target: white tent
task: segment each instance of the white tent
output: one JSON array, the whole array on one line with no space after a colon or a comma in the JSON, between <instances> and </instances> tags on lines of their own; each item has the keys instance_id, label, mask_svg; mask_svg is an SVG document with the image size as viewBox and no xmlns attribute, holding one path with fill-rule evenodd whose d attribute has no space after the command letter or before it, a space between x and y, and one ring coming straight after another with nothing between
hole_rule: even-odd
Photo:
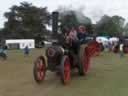
<instances>
[{"instance_id":1,"label":"white tent","mask_svg":"<svg viewBox=\"0 0 128 96\"><path fill-rule=\"evenodd\" d=\"M102 43L110 41L106 38L104 37L96 37L96 41L99 43Z\"/></svg>"},{"instance_id":2,"label":"white tent","mask_svg":"<svg viewBox=\"0 0 128 96\"><path fill-rule=\"evenodd\" d=\"M6 40L6 46L7 44L8 48L12 49L10 48L16 48L23 49L27 46L29 48L35 48L35 40L31 39L12 39L10 40Z\"/></svg>"},{"instance_id":3,"label":"white tent","mask_svg":"<svg viewBox=\"0 0 128 96\"><path fill-rule=\"evenodd\" d=\"M118 42L119 40L119 38L115 37L109 38L109 41L112 42Z\"/></svg>"}]
</instances>

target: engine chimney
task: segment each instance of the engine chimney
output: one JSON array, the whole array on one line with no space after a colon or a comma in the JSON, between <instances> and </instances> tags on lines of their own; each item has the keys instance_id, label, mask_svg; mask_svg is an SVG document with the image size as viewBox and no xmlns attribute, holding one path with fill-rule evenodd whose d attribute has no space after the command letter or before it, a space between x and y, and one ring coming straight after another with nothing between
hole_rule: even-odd
<instances>
[{"instance_id":1,"label":"engine chimney","mask_svg":"<svg viewBox=\"0 0 128 96\"><path fill-rule=\"evenodd\" d=\"M58 22L59 12L55 11L53 12L52 13L52 28L53 36L56 37L57 37L58 33Z\"/></svg>"}]
</instances>

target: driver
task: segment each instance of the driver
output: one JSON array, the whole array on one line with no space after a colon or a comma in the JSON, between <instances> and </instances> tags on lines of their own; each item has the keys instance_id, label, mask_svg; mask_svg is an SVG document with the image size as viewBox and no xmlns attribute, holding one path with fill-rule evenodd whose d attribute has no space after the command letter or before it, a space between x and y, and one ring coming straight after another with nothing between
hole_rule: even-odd
<instances>
[{"instance_id":1,"label":"driver","mask_svg":"<svg viewBox=\"0 0 128 96\"><path fill-rule=\"evenodd\" d=\"M77 49L79 47L80 43L81 43L85 40L88 35L88 33L86 29L86 27L85 27L81 25L81 26L78 27L78 31L76 31L74 27L70 30L66 37L66 43L70 45L69 46L75 49L76 48Z\"/></svg>"},{"instance_id":2,"label":"driver","mask_svg":"<svg viewBox=\"0 0 128 96\"><path fill-rule=\"evenodd\" d=\"M83 26L79 26L77 36L81 43L81 41L82 41L87 37L88 33L86 29L87 28Z\"/></svg>"}]
</instances>

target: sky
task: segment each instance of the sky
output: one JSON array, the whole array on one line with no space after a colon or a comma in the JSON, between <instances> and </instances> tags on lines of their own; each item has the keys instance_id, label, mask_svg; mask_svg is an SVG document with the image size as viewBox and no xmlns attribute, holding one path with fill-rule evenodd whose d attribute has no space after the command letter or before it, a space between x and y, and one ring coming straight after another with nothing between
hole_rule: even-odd
<instances>
[{"instance_id":1,"label":"sky","mask_svg":"<svg viewBox=\"0 0 128 96\"><path fill-rule=\"evenodd\" d=\"M101 16L103 16L105 14L106 14L110 16L117 15L124 17L128 22L128 0L1 0L0 3L0 27L1 29L4 25L4 23L6 20L3 15L6 12L8 12L10 7L14 5L19 5L21 1L22 2L25 1L29 2L38 7L47 7L50 12L51 12L61 7L62 6L73 9L82 11L86 16L90 17L94 24L95 23L99 20L100 20Z\"/></svg>"}]
</instances>

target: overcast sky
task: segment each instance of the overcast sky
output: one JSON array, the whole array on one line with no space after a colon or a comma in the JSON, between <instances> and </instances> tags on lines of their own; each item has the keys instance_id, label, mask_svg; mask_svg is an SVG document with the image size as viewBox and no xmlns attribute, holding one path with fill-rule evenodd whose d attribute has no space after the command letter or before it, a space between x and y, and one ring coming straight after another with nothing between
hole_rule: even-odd
<instances>
[{"instance_id":1,"label":"overcast sky","mask_svg":"<svg viewBox=\"0 0 128 96\"><path fill-rule=\"evenodd\" d=\"M128 0L1 0L0 3L0 27L3 27L4 21L6 20L3 15L5 11L6 13L12 5L19 5L19 3L23 1L27 1L39 7L48 7L48 9L50 12L55 10L59 7L61 6L65 6L70 8L78 10L79 9L83 12L84 12L85 15L91 18L94 23L100 19L100 17L104 15L105 14L112 16L113 15L119 15L123 17L128 21Z\"/></svg>"}]
</instances>

